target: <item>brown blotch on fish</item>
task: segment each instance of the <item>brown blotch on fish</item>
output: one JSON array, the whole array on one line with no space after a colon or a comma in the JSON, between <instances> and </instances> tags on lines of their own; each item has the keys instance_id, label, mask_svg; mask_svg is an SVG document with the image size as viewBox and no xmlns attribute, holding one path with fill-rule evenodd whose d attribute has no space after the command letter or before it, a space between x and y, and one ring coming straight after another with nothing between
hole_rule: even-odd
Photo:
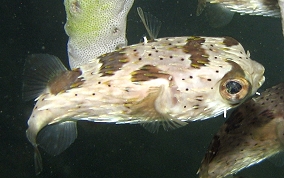
<instances>
[{"instance_id":1,"label":"brown blotch on fish","mask_svg":"<svg viewBox=\"0 0 284 178\"><path fill-rule=\"evenodd\" d=\"M78 78L82 73L80 69L78 68L71 71L65 71L53 78L48 82L48 87L51 93L56 95L57 94L60 92L67 90L71 88L77 87L83 83L83 80L80 78Z\"/></svg>"},{"instance_id":2,"label":"brown blotch on fish","mask_svg":"<svg viewBox=\"0 0 284 178\"><path fill-rule=\"evenodd\" d=\"M187 39L187 43L183 46L183 50L186 54L187 53L191 54L190 58L188 59L192 61L191 66L195 68L199 68L202 66L206 66L204 65L209 63L208 56L208 55L205 50L205 49L202 48L202 45L205 41L205 39L201 37L190 37Z\"/></svg>"},{"instance_id":3,"label":"brown blotch on fish","mask_svg":"<svg viewBox=\"0 0 284 178\"><path fill-rule=\"evenodd\" d=\"M225 38L223 42L225 46L226 45L228 47L235 46L233 45L237 45L240 43L238 41L231 37L223 37Z\"/></svg>"},{"instance_id":4,"label":"brown blotch on fish","mask_svg":"<svg viewBox=\"0 0 284 178\"><path fill-rule=\"evenodd\" d=\"M167 80L171 80L172 76L163 71L158 68L158 67L151 65L147 64L149 65L145 65L138 70L133 71L131 74L132 76L131 81L134 82L140 82L152 80L152 79L163 78Z\"/></svg>"},{"instance_id":5,"label":"brown blotch on fish","mask_svg":"<svg viewBox=\"0 0 284 178\"><path fill-rule=\"evenodd\" d=\"M100 74L101 72L102 76L110 76L114 75L115 72L120 70L124 64L128 63L129 61L128 57L125 55L124 50L125 49L119 49L121 50L113 51L115 52L105 54L99 57L98 58L100 63L102 63L102 65L99 72Z\"/></svg>"}]
</instances>

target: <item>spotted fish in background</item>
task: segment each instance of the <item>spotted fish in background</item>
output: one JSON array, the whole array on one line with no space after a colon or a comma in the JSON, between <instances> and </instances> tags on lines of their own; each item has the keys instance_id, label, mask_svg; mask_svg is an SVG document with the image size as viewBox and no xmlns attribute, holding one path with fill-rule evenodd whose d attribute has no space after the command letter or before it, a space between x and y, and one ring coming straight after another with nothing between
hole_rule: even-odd
<instances>
[{"instance_id":1,"label":"spotted fish in background","mask_svg":"<svg viewBox=\"0 0 284 178\"><path fill-rule=\"evenodd\" d=\"M223 21L227 21L224 18L225 14L229 14L228 12L220 13L220 11L223 11L221 6L223 6L234 12L237 12L242 14L257 15L267 16L274 17L282 17L282 29L284 29L283 27L284 23L283 24L284 12L284 0L198 0L197 15L200 15L206 6L206 2L209 3L216 4L220 4L218 10L214 9L216 13L217 17L211 17L215 15L212 13L209 14L214 22L222 24L222 22L215 19L213 18L219 18L223 20ZM228 18L232 18L232 15L228 15ZM284 30L283 33L284 35Z\"/></svg>"},{"instance_id":2,"label":"spotted fish in background","mask_svg":"<svg viewBox=\"0 0 284 178\"><path fill-rule=\"evenodd\" d=\"M274 155L278 154L283 151L284 147L284 82L278 85L268 89L259 96L247 101L234 111L230 117L219 130L217 134L213 138L206 154L202 162L199 172L200 177L213 178L220 178L230 174L234 174L245 168L258 163L263 160Z\"/></svg>"},{"instance_id":3,"label":"spotted fish in background","mask_svg":"<svg viewBox=\"0 0 284 178\"><path fill-rule=\"evenodd\" d=\"M36 172L38 173L42 170L40 154L36 146L40 146L52 155L58 155L68 147L77 137L76 120L86 120L94 122L99 122L123 124L127 123L140 124L150 131L155 133L161 125L165 130L172 129L186 125L186 121L201 120L216 116L231 108L239 105L247 98L254 94L264 81L264 67L255 61L251 60L239 42L230 37L174 37L172 38L162 38L151 41L125 47L110 53L105 54L76 69L69 71L62 65L59 59L53 56L40 54L31 56L27 59L24 73L23 98L28 100L37 97L36 104L28 122L27 136L35 149Z\"/></svg>"},{"instance_id":4,"label":"spotted fish in background","mask_svg":"<svg viewBox=\"0 0 284 178\"><path fill-rule=\"evenodd\" d=\"M108 52L114 51L117 47L126 46L127 44L127 40L125 35L126 31L127 14L132 6L134 0L64 0L64 2L66 13L66 18L65 31L69 37L68 44L68 53L69 63L71 68L75 68L84 64L88 63L88 61Z\"/></svg>"}]
</instances>

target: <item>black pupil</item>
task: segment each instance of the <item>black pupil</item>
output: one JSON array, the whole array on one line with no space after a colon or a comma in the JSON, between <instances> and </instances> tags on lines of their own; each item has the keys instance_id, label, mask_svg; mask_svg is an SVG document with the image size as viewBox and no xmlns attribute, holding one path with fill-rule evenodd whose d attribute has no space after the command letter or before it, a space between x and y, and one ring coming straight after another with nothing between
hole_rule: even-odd
<instances>
[{"instance_id":1,"label":"black pupil","mask_svg":"<svg viewBox=\"0 0 284 178\"><path fill-rule=\"evenodd\" d=\"M233 81L229 81L226 85L227 91L229 94L235 94L239 92L242 88L242 86L237 82Z\"/></svg>"}]
</instances>

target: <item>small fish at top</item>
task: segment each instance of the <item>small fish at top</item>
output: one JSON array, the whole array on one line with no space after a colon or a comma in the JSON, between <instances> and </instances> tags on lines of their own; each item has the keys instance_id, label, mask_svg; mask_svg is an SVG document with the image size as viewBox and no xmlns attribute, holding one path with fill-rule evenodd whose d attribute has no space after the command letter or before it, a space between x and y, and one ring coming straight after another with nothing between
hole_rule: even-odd
<instances>
[{"instance_id":1,"label":"small fish at top","mask_svg":"<svg viewBox=\"0 0 284 178\"><path fill-rule=\"evenodd\" d=\"M284 23L283 24L284 14L284 0L198 0L197 15L199 16L203 11L205 9L206 11L207 16L212 27L220 27L224 26L230 22L233 16L233 12L237 12L241 14L257 15L273 17L282 17L282 29L284 29L283 27ZM206 6L209 8L205 8ZM284 35L284 30L283 33Z\"/></svg>"},{"instance_id":2,"label":"small fish at top","mask_svg":"<svg viewBox=\"0 0 284 178\"><path fill-rule=\"evenodd\" d=\"M189 36L187 37L172 37L156 39L148 42L124 47L113 52L105 54L84 65L70 71L65 68L57 57L45 54L35 54L28 57L25 65L23 89L23 98L27 100L36 98L36 103L28 121L27 137L35 149L36 173L40 172L42 168L38 145L52 155L58 155L73 143L77 135L76 123L79 119L94 122L98 122L122 124L140 124L151 132L157 132L160 126L167 130L183 126L190 121L202 120L217 116L229 109L238 106L257 91L264 81L264 67L250 58L238 41L230 37L213 37Z\"/></svg>"},{"instance_id":3,"label":"small fish at top","mask_svg":"<svg viewBox=\"0 0 284 178\"><path fill-rule=\"evenodd\" d=\"M258 163L267 158L268 158L275 163L280 166L284 164L283 154L284 148L284 82L269 89L248 101L247 101L234 111L227 121L221 127L218 132L213 138L199 170L199 176L202 178L221 178L231 174L234 174L243 169Z\"/></svg>"}]
</instances>

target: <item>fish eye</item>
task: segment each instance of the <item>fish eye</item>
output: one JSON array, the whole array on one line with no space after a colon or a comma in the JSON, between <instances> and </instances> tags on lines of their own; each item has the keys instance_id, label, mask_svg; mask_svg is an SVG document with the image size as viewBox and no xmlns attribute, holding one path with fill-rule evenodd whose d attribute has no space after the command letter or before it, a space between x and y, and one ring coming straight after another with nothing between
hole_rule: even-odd
<instances>
[{"instance_id":1,"label":"fish eye","mask_svg":"<svg viewBox=\"0 0 284 178\"><path fill-rule=\"evenodd\" d=\"M226 100L232 105L236 105L242 102L247 96L250 92L251 86L249 82L246 79L242 78L237 78L233 79L229 79L221 83L220 88L220 93L222 97Z\"/></svg>"},{"instance_id":2,"label":"fish eye","mask_svg":"<svg viewBox=\"0 0 284 178\"><path fill-rule=\"evenodd\" d=\"M226 83L227 92L231 94L235 94L241 91L242 87L243 86L239 83L235 81L230 81Z\"/></svg>"}]
</instances>

